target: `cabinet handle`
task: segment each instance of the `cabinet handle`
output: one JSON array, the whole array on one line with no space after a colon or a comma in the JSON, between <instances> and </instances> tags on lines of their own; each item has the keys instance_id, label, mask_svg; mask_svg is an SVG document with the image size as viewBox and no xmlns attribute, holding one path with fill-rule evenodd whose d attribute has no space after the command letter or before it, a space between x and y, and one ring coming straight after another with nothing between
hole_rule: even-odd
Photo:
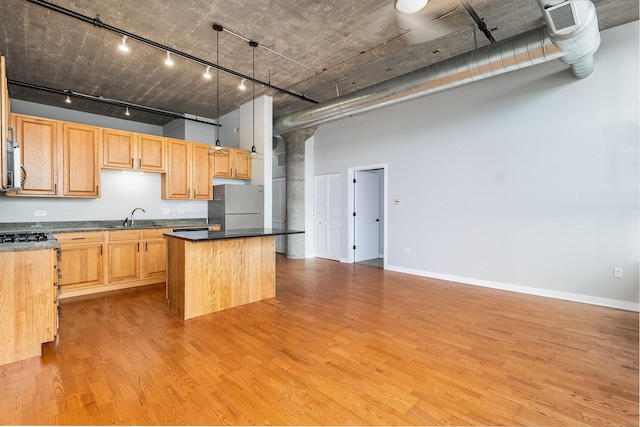
<instances>
[{"instance_id":1,"label":"cabinet handle","mask_svg":"<svg viewBox=\"0 0 640 427\"><path fill-rule=\"evenodd\" d=\"M84 240L87 238L83 237L75 237L70 240Z\"/></svg>"},{"instance_id":2,"label":"cabinet handle","mask_svg":"<svg viewBox=\"0 0 640 427\"><path fill-rule=\"evenodd\" d=\"M137 249L139 253L140 251L140 242L137 243Z\"/></svg>"},{"instance_id":3,"label":"cabinet handle","mask_svg":"<svg viewBox=\"0 0 640 427\"><path fill-rule=\"evenodd\" d=\"M102 257L103 253L103 247L104 246L100 245L100 254Z\"/></svg>"},{"instance_id":4,"label":"cabinet handle","mask_svg":"<svg viewBox=\"0 0 640 427\"><path fill-rule=\"evenodd\" d=\"M99 187L100 186L96 185L96 194L99 194Z\"/></svg>"},{"instance_id":5,"label":"cabinet handle","mask_svg":"<svg viewBox=\"0 0 640 427\"><path fill-rule=\"evenodd\" d=\"M57 194L57 183L54 183L54 194Z\"/></svg>"},{"instance_id":6,"label":"cabinet handle","mask_svg":"<svg viewBox=\"0 0 640 427\"><path fill-rule=\"evenodd\" d=\"M142 165L142 161L140 157L139 162L139 167L143 166Z\"/></svg>"},{"instance_id":7,"label":"cabinet handle","mask_svg":"<svg viewBox=\"0 0 640 427\"><path fill-rule=\"evenodd\" d=\"M230 168L230 176L233 176L233 169Z\"/></svg>"},{"instance_id":8,"label":"cabinet handle","mask_svg":"<svg viewBox=\"0 0 640 427\"><path fill-rule=\"evenodd\" d=\"M131 158L131 166L133 169L134 165L134 158Z\"/></svg>"},{"instance_id":9,"label":"cabinet handle","mask_svg":"<svg viewBox=\"0 0 640 427\"><path fill-rule=\"evenodd\" d=\"M148 251L148 242L145 242L145 251Z\"/></svg>"},{"instance_id":10,"label":"cabinet handle","mask_svg":"<svg viewBox=\"0 0 640 427\"><path fill-rule=\"evenodd\" d=\"M190 198L190 189L188 189L188 198Z\"/></svg>"}]
</instances>

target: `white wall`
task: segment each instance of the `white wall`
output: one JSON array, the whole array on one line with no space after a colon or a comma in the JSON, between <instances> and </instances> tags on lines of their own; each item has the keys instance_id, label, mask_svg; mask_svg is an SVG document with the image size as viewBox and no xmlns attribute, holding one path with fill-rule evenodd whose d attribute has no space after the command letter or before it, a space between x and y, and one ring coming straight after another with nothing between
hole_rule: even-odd
<instances>
[{"instance_id":1,"label":"white wall","mask_svg":"<svg viewBox=\"0 0 640 427\"><path fill-rule=\"evenodd\" d=\"M349 167L388 163L388 268L411 273L638 310L639 293L639 186L638 21L602 32L602 44L595 57L596 71L586 79L576 80L561 62L555 61L321 126L314 136L314 174L345 173ZM624 279L613 279L613 267L624 267ZM403 199L403 205L393 205L393 199ZM403 253L402 248L410 248L410 253Z\"/></svg>"},{"instance_id":2,"label":"white wall","mask_svg":"<svg viewBox=\"0 0 640 427\"><path fill-rule=\"evenodd\" d=\"M239 109L239 148L243 149L250 150L254 142L257 151L264 156L252 159L252 185L264 185L264 228L271 228L272 224L272 167L271 163L272 157L272 130L273 116L272 97L268 96L262 96L255 99L255 105L251 101L243 105Z\"/></svg>"}]
</instances>

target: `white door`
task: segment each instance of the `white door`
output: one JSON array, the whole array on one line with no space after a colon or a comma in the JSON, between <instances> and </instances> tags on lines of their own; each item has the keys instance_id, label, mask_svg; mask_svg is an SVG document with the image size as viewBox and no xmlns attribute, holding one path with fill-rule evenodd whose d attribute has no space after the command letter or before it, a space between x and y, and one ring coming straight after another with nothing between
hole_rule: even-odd
<instances>
[{"instance_id":1,"label":"white door","mask_svg":"<svg viewBox=\"0 0 640 427\"><path fill-rule=\"evenodd\" d=\"M341 252L342 207L341 174L333 174L329 175L320 175L315 177L314 223L315 225L315 256L335 260L339 260Z\"/></svg>"},{"instance_id":2,"label":"white door","mask_svg":"<svg viewBox=\"0 0 640 427\"><path fill-rule=\"evenodd\" d=\"M354 195L355 199L354 233L355 251L355 262L378 258L379 254L379 245L380 223L379 210L380 198L379 200L380 185L379 174L374 171L355 171Z\"/></svg>"},{"instance_id":3,"label":"white door","mask_svg":"<svg viewBox=\"0 0 640 427\"><path fill-rule=\"evenodd\" d=\"M287 229L286 220L286 178L273 178L272 183L272 228ZM276 253L286 253L286 236L276 236L275 239Z\"/></svg>"}]
</instances>

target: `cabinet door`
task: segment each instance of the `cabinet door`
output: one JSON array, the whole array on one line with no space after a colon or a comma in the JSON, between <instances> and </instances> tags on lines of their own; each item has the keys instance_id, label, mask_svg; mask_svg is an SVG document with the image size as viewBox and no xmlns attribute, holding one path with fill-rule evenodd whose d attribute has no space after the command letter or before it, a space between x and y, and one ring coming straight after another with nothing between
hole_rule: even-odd
<instances>
[{"instance_id":1,"label":"cabinet door","mask_svg":"<svg viewBox=\"0 0 640 427\"><path fill-rule=\"evenodd\" d=\"M143 264L143 278L158 277L163 277L166 273L166 259L167 247L166 240L163 238L158 239L148 240L144 241Z\"/></svg>"},{"instance_id":2,"label":"cabinet door","mask_svg":"<svg viewBox=\"0 0 640 427\"><path fill-rule=\"evenodd\" d=\"M121 281L128 281L140 279L140 241L121 241L123 242L109 243L108 279L109 283Z\"/></svg>"},{"instance_id":3,"label":"cabinet door","mask_svg":"<svg viewBox=\"0 0 640 427\"><path fill-rule=\"evenodd\" d=\"M22 190L12 195L21 196L25 195L32 196L54 196L58 194L57 181L58 149L58 128L59 122L27 116L15 115L14 122L17 140L21 146L21 162L26 171L26 178Z\"/></svg>"},{"instance_id":4,"label":"cabinet door","mask_svg":"<svg viewBox=\"0 0 640 427\"><path fill-rule=\"evenodd\" d=\"M217 151L213 151L213 173L214 177L231 178L233 170L231 152Z\"/></svg>"},{"instance_id":5,"label":"cabinet door","mask_svg":"<svg viewBox=\"0 0 640 427\"><path fill-rule=\"evenodd\" d=\"M162 199L187 199L191 197L190 178L190 164L191 160L190 153L190 142L179 140L167 139L167 173L162 175Z\"/></svg>"},{"instance_id":6,"label":"cabinet door","mask_svg":"<svg viewBox=\"0 0 640 427\"><path fill-rule=\"evenodd\" d=\"M136 167L141 170L153 172L165 172L165 150L166 142L165 138L141 134L136 134L137 146L137 156L138 162Z\"/></svg>"},{"instance_id":7,"label":"cabinet door","mask_svg":"<svg viewBox=\"0 0 640 427\"><path fill-rule=\"evenodd\" d=\"M63 179L64 183L63 196L68 197L79 197L96 198L100 196L100 175L99 160L100 134L98 128L70 123L62 122L63 146Z\"/></svg>"},{"instance_id":8,"label":"cabinet door","mask_svg":"<svg viewBox=\"0 0 640 427\"><path fill-rule=\"evenodd\" d=\"M135 138L133 133L120 131L109 129L103 129L102 134L102 168L126 169L130 169L134 168L135 156Z\"/></svg>"},{"instance_id":9,"label":"cabinet door","mask_svg":"<svg viewBox=\"0 0 640 427\"><path fill-rule=\"evenodd\" d=\"M99 242L93 242L93 243L61 245L61 256L59 262L60 275L59 283L64 293L64 289L70 289L103 284L103 273L104 269L103 252L103 244Z\"/></svg>"},{"instance_id":10,"label":"cabinet door","mask_svg":"<svg viewBox=\"0 0 640 427\"><path fill-rule=\"evenodd\" d=\"M212 181L211 162L211 158L209 154L209 144L192 144L192 186L193 190L191 198L201 200L211 200L213 197Z\"/></svg>"},{"instance_id":11,"label":"cabinet door","mask_svg":"<svg viewBox=\"0 0 640 427\"><path fill-rule=\"evenodd\" d=\"M244 155L249 151L245 150L233 150L234 160L234 164L235 170L234 177L238 179L246 179L250 180L252 176L252 158Z\"/></svg>"}]
</instances>

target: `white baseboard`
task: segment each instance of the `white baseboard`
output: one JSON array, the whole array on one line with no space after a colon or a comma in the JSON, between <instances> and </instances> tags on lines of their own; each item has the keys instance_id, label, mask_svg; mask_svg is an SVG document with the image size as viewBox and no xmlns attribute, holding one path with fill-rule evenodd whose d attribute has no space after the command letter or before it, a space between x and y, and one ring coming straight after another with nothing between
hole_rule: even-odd
<instances>
[{"instance_id":1,"label":"white baseboard","mask_svg":"<svg viewBox=\"0 0 640 427\"><path fill-rule=\"evenodd\" d=\"M384 269L392 271L425 277L471 285L502 290L558 299L589 304L614 308L638 312L640 312L640 304L626 301L603 298L586 295L563 292L525 286L509 284L465 277L430 272L388 265Z\"/></svg>"}]
</instances>

